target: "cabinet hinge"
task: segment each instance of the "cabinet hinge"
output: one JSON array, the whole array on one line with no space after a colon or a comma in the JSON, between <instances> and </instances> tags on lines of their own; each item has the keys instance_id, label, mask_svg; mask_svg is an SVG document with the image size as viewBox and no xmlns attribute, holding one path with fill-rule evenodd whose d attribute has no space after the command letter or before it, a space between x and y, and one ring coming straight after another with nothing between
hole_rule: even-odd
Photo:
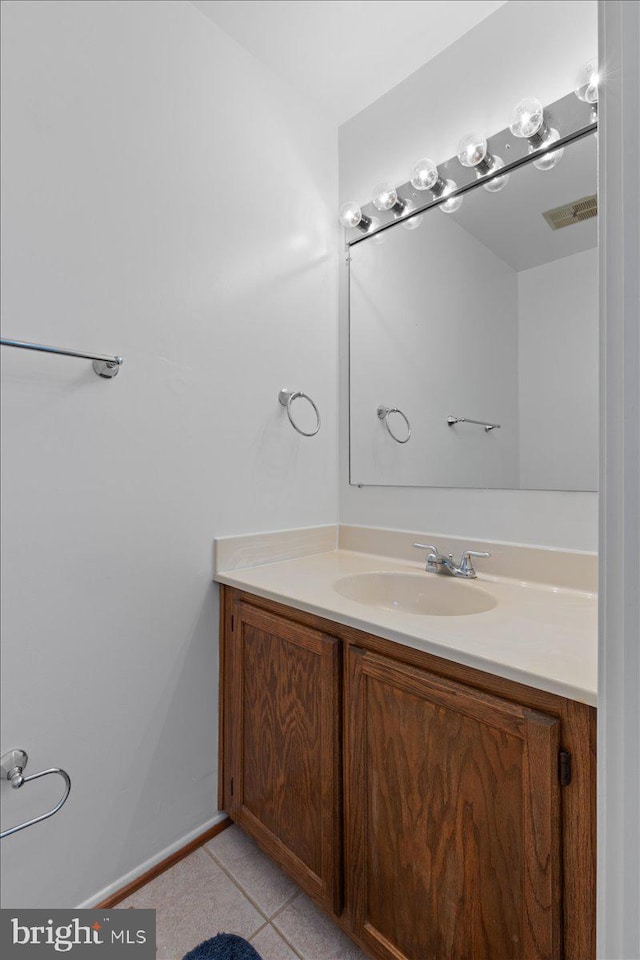
<instances>
[{"instance_id":1,"label":"cabinet hinge","mask_svg":"<svg viewBox=\"0 0 640 960\"><path fill-rule=\"evenodd\" d=\"M558 757L558 771L559 781L561 785L565 786L570 784L572 775L571 766L571 753L565 750L560 750Z\"/></svg>"},{"instance_id":2,"label":"cabinet hinge","mask_svg":"<svg viewBox=\"0 0 640 960\"><path fill-rule=\"evenodd\" d=\"M231 632L234 632L234 629L235 619L233 615L231 617Z\"/></svg>"},{"instance_id":3,"label":"cabinet hinge","mask_svg":"<svg viewBox=\"0 0 640 960\"><path fill-rule=\"evenodd\" d=\"M234 781L233 776L230 780L230 796L233 797L234 793Z\"/></svg>"}]
</instances>

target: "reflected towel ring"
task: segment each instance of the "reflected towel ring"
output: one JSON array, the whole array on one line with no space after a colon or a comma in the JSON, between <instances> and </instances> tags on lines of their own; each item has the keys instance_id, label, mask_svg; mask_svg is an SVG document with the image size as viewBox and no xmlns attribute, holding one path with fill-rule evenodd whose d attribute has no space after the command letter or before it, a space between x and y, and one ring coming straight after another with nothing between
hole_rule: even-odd
<instances>
[{"instance_id":1,"label":"reflected towel ring","mask_svg":"<svg viewBox=\"0 0 640 960\"><path fill-rule=\"evenodd\" d=\"M383 421L386 428L391 437L397 442L403 444L407 442L411 437L412 432L410 423L403 411L398 408L390 408L380 405L377 409L377 415L380 420ZM396 435L391 428L389 422L389 415L397 412L404 420L406 425L407 433L406 438L401 438Z\"/></svg>"},{"instance_id":2,"label":"reflected towel ring","mask_svg":"<svg viewBox=\"0 0 640 960\"><path fill-rule=\"evenodd\" d=\"M298 433L304 436L313 436L317 434L320 428L321 423L319 411L313 400L305 393L301 391L290 391L286 388L282 388L278 395L278 399L281 404L286 407L288 417L291 424ZM306 431L300 428L293 419L291 411L291 405L295 400L300 398L306 399L314 410L317 421L316 427L311 431Z\"/></svg>"}]
</instances>

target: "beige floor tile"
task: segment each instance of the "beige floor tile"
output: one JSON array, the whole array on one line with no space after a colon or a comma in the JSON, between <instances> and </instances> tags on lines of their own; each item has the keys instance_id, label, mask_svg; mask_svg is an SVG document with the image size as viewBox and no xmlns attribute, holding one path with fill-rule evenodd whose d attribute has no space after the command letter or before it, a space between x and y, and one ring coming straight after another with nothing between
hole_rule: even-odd
<instances>
[{"instance_id":1,"label":"beige floor tile","mask_svg":"<svg viewBox=\"0 0 640 960\"><path fill-rule=\"evenodd\" d=\"M255 935L250 941L263 960L299 960L298 956L282 938L278 932L269 924Z\"/></svg>"},{"instance_id":2,"label":"beige floor tile","mask_svg":"<svg viewBox=\"0 0 640 960\"><path fill-rule=\"evenodd\" d=\"M157 910L157 960L180 960L188 951L201 942L214 936L219 932L236 933L248 939L264 924L264 919L251 903L207 853L199 849L121 903L119 907L151 908Z\"/></svg>"},{"instance_id":3,"label":"beige floor tile","mask_svg":"<svg viewBox=\"0 0 640 960\"><path fill-rule=\"evenodd\" d=\"M273 925L287 940L305 960L367 960L366 955L327 917L315 905L306 895L302 893L274 919Z\"/></svg>"},{"instance_id":4,"label":"beige floor tile","mask_svg":"<svg viewBox=\"0 0 640 960\"><path fill-rule=\"evenodd\" d=\"M205 846L216 859L230 874L265 914L270 917L295 895L299 888L235 825L225 830Z\"/></svg>"}]
</instances>

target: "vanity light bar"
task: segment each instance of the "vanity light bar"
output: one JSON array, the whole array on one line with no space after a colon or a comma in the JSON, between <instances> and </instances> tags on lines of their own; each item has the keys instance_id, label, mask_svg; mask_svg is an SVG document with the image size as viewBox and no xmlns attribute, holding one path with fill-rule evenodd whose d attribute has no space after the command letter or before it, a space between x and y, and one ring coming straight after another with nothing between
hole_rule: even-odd
<instances>
[{"instance_id":1,"label":"vanity light bar","mask_svg":"<svg viewBox=\"0 0 640 960\"><path fill-rule=\"evenodd\" d=\"M597 130L597 102L599 78L596 61L589 61L579 72L574 92L545 107L535 99L523 100L516 106L510 126L487 140L480 134L469 134L460 142L457 155L436 166L426 158L414 166L411 180L397 188L389 183L380 184L374 192L374 200L361 209L354 204L344 205L357 211L359 216L357 224L342 215L340 219L346 229L346 242L349 247L402 221L406 221L434 206L440 206L446 212L455 212L460 206L465 193L480 186L489 192L496 192L506 187L511 171L531 162L540 170L549 170L561 160L564 146ZM429 174L431 166L435 172L432 184Z\"/></svg>"}]
</instances>

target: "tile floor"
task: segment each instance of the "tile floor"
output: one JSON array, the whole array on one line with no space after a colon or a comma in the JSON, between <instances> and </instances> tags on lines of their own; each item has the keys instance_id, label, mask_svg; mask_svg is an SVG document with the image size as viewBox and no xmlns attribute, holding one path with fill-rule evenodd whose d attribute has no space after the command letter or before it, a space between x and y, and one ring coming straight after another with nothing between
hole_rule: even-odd
<instances>
[{"instance_id":1,"label":"tile floor","mask_svg":"<svg viewBox=\"0 0 640 960\"><path fill-rule=\"evenodd\" d=\"M157 912L157 960L180 960L190 949L219 932L236 933L249 940L264 960L366 960L365 954L342 933L288 877L284 874L234 825L119 904L120 908L154 908Z\"/></svg>"}]
</instances>

